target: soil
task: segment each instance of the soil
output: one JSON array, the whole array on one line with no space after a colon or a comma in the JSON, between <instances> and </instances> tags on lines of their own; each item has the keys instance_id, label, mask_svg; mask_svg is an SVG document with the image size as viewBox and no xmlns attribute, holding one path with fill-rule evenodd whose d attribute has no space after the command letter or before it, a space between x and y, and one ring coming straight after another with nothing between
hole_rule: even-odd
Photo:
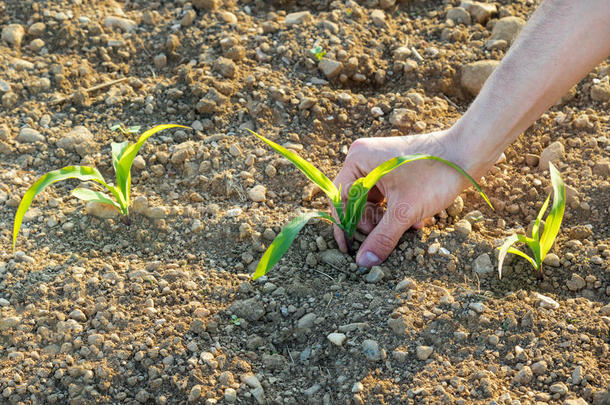
<instances>
[{"instance_id":1,"label":"soil","mask_svg":"<svg viewBox=\"0 0 610 405\"><path fill-rule=\"evenodd\" d=\"M338 172L350 144L359 137L400 135L448 128L472 102L472 90L461 78L472 61L501 59L510 41L487 43L497 22L506 17L528 18L538 1L494 1L495 10L477 23L475 9L451 11L458 24L446 17L459 1L240 1L224 0L164 1L61 0L44 2L0 0L0 97L0 230L0 402L15 404L155 403L362 404L435 403L536 404L610 404L610 168L609 59L598 66L505 151L505 156L481 182L497 210L491 211L471 188L424 230L408 231L372 283L349 256L338 252L328 223L314 221L305 227L289 252L261 282L249 280L255 264L280 228L301 210L326 209L327 199L295 169L246 132L248 127L292 148L333 177ZM105 218L69 194L78 181L59 182L36 197L12 253L12 223L23 192L43 173L68 165L93 165L109 180L113 178L109 143L136 139L109 129L116 123L148 127L167 122L189 125L193 130L166 130L147 141L133 170L133 206L130 227L117 217ZM549 191L548 171L537 169L541 153L555 141L564 146L555 161L568 187L568 208L542 282L523 260L510 257L501 280L497 277L497 246L514 231L526 231ZM249 196L253 186L264 186L263 201L253 202ZM458 220L472 221L472 231L456 231ZM310 50L318 45L326 54L322 65Z\"/></svg>"}]
</instances>

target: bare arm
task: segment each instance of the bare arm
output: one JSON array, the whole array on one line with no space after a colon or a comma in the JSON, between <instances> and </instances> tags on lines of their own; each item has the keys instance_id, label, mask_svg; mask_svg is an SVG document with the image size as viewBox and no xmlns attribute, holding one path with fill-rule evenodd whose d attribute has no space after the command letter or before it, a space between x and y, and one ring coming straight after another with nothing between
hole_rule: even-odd
<instances>
[{"instance_id":1,"label":"bare arm","mask_svg":"<svg viewBox=\"0 0 610 405\"><path fill-rule=\"evenodd\" d=\"M380 163L395 156L413 153L439 154L438 144L443 145L441 156L459 164L475 177L483 176L510 143L597 64L610 55L610 0L546 0L538 8L468 110L458 122L447 130L429 134L389 138L362 138L353 143L342 169L335 180L345 193L356 178L369 172ZM360 266L369 267L378 264L387 258L405 230L447 207L467 184L463 178L443 165L417 161L408 168L404 166L385 176L371 193L359 229L368 234L355 259ZM335 238L343 252L346 247L342 232L335 226ZM384 199L387 204L386 212L381 215L378 206Z\"/></svg>"},{"instance_id":2,"label":"bare arm","mask_svg":"<svg viewBox=\"0 0 610 405\"><path fill-rule=\"evenodd\" d=\"M458 121L453 132L465 155L476 149L478 155L487 159L479 161L464 161L466 165L472 167L474 173L482 175L493 165L494 161L509 144L594 67L610 55L610 0L546 0L539 6L497 68L488 79L480 93L462 118Z\"/></svg>"}]
</instances>

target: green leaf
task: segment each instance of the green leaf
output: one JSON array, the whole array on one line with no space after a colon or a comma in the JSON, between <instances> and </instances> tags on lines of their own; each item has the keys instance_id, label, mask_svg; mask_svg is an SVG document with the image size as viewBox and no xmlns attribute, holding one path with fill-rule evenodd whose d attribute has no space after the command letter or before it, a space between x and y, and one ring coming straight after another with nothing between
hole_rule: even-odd
<instances>
[{"instance_id":1,"label":"green leaf","mask_svg":"<svg viewBox=\"0 0 610 405\"><path fill-rule=\"evenodd\" d=\"M566 200L564 184L560 174L553 164L549 161L549 166L551 181L553 188L553 204L545 222L544 230L540 240L541 248L541 260L543 260L553 244L559 231L565 211L565 204Z\"/></svg>"},{"instance_id":2,"label":"green leaf","mask_svg":"<svg viewBox=\"0 0 610 405\"><path fill-rule=\"evenodd\" d=\"M539 264L532 258L526 254L515 248L511 247L508 249L508 253L516 254L517 255L522 257L529 261L532 266L537 270L539 269Z\"/></svg>"},{"instance_id":3,"label":"green leaf","mask_svg":"<svg viewBox=\"0 0 610 405\"><path fill-rule=\"evenodd\" d=\"M542 218L547 209L550 199L551 194L549 194L543 205L540 210L535 222L532 228L532 238L537 241L539 241L540 240L539 235L539 230Z\"/></svg>"},{"instance_id":4,"label":"green leaf","mask_svg":"<svg viewBox=\"0 0 610 405\"><path fill-rule=\"evenodd\" d=\"M142 126L131 126L125 131L130 134L138 133L140 131L141 127Z\"/></svg>"},{"instance_id":5,"label":"green leaf","mask_svg":"<svg viewBox=\"0 0 610 405\"><path fill-rule=\"evenodd\" d=\"M112 161L115 172L115 174L118 172L117 167L118 169L118 164L122 155L126 149L129 145L129 141L123 141L125 142L117 143L111 143L111 147ZM117 179L117 185L118 183L118 177Z\"/></svg>"},{"instance_id":6,"label":"green leaf","mask_svg":"<svg viewBox=\"0 0 610 405\"><path fill-rule=\"evenodd\" d=\"M540 247L538 241L521 234L513 234L505 240L503 244L499 249L500 251L498 259L498 264L499 278L502 278L502 268L505 257L507 253L511 253L516 254L528 260L533 267L537 270L539 269L541 264L540 255ZM512 247L512 245L517 242L522 242L527 244L534 254L534 258L532 258L518 249Z\"/></svg>"},{"instance_id":7,"label":"green leaf","mask_svg":"<svg viewBox=\"0 0 610 405\"><path fill-rule=\"evenodd\" d=\"M335 222L334 219L324 212L310 212L299 216L286 225L270 245L261 258L256 268L253 278L254 280L266 274L268 270L272 268L281 258L287 251L293 242L299 232L310 219L320 217Z\"/></svg>"},{"instance_id":8,"label":"green leaf","mask_svg":"<svg viewBox=\"0 0 610 405\"><path fill-rule=\"evenodd\" d=\"M104 193L83 188L76 188L70 193L74 196L82 200L89 202L95 202L102 203L114 206L121 213L121 207L118 203L111 199L108 195Z\"/></svg>"},{"instance_id":9,"label":"green leaf","mask_svg":"<svg viewBox=\"0 0 610 405\"><path fill-rule=\"evenodd\" d=\"M325 56L327 52L323 50L324 49L320 46L316 46L316 47L310 49L310 53L319 61L321 61L324 56Z\"/></svg>"},{"instance_id":10,"label":"green leaf","mask_svg":"<svg viewBox=\"0 0 610 405\"><path fill-rule=\"evenodd\" d=\"M477 190L492 209L494 208L485 194L477 183L469 174L456 164L436 156L425 154L412 154L392 158L381 164L371 171L366 177L356 180L352 185L348 194L348 200L346 204L344 226L350 238L354 233L366 206L367 197L368 193L382 177L389 173L400 166L406 163L419 160L433 160L441 162L451 167L459 172L467 178Z\"/></svg>"},{"instance_id":11,"label":"green leaf","mask_svg":"<svg viewBox=\"0 0 610 405\"><path fill-rule=\"evenodd\" d=\"M115 168L117 181L117 187L120 191L127 206L129 206L130 198L131 176L131 166L138 152L148 138L158 132L166 129L178 127L183 128L190 128L185 126L173 124L162 124L154 127L148 130L141 135L136 143L123 147L121 146L120 153L118 153L118 162ZM113 148L113 159L114 161L115 148ZM117 146L116 151L119 151L119 146ZM123 145L122 143L117 145Z\"/></svg>"},{"instance_id":12,"label":"green leaf","mask_svg":"<svg viewBox=\"0 0 610 405\"><path fill-rule=\"evenodd\" d=\"M334 204L335 208L340 207L342 212L342 207L341 198L339 190L330 179L314 166L310 163L295 153L260 135L253 131L248 129L250 132L258 137L283 156L289 160L304 174L313 182L321 188L322 190ZM338 216L341 220L342 215Z\"/></svg>"},{"instance_id":13,"label":"green leaf","mask_svg":"<svg viewBox=\"0 0 610 405\"><path fill-rule=\"evenodd\" d=\"M40 177L25 193L16 211L13 230L13 250L15 249L16 239L22 223L23 217L29 208L35 196L41 192L47 187L52 184L59 181L74 178L83 181L94 181L102 185L108 189L114 194L113 187L108 185L101 174L96 168L85 166L67 166L58 170L49 172Z\"/></svg>"}]
</instances>

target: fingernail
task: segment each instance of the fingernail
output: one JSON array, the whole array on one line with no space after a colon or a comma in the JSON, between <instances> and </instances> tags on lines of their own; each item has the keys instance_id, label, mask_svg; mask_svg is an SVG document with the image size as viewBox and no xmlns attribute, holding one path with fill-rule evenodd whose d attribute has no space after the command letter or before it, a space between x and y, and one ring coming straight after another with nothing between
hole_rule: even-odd
<instances>
[{"instance_id":1,"label":"fingernail","mask_svg":"<svg viewBox=\"0 0 610 405\"><path fill-rule=\"evenodd\" d=\"M369 251L366 251L358 260L358 265L361 266L369 268L373 266L378 265L380 262L379 258L373 253Z\"/></svg>"}]
</instances>

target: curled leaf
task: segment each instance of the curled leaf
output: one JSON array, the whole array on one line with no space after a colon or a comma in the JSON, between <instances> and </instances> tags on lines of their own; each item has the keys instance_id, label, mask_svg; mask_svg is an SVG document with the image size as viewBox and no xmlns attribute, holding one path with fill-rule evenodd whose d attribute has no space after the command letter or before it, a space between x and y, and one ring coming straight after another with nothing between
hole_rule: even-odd
<instances>
[{"instance_id":1,"label":"curled leaf","mask_svg":"<svg viewBox=\"0 0 610 405\"><path fill-rule=\"evenodd\" d=\"M25 214L29 208L35 196L41 192L47 187L52 184L59 181L74 178L83 181L94 181L102 185L114 193L113 187L108 185L101 174L96 168L85 166L67 166L58 170L49 172L40 177L32 186L30 186L24 195L16 211L13 229L13 249L15 249L17 236L19 231Z\"/></svg>"}]
</instances>

